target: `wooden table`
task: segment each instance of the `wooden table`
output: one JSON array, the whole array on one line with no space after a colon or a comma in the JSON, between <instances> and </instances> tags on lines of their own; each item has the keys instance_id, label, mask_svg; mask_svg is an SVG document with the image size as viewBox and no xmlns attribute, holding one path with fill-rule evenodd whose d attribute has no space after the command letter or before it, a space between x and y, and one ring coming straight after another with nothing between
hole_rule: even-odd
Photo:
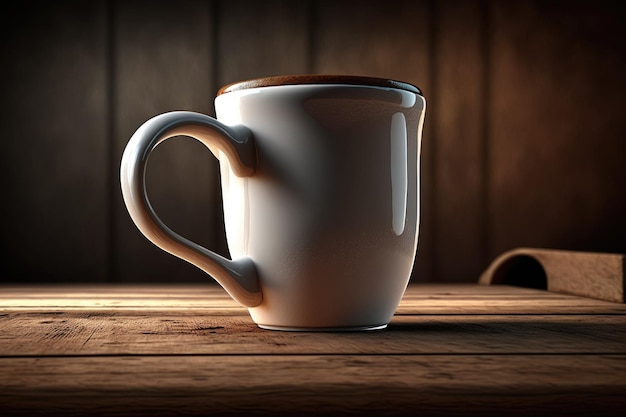
<instances>
[{"instance_id":1,"label":"wooden table","mask_svg":"<svg viewBox=\"0 0 626 417\"><path fill-rule=\"evenodd\" d=\"M0 415L299 415L484 415L505 416L530 415L622 415L626 406L626 305L509 286L411 285L387 330L357 333L296 333L261 330L254 325L245 310L230 300L218 286L66 286L0 287Z\"/></svg>"}]
</instances>

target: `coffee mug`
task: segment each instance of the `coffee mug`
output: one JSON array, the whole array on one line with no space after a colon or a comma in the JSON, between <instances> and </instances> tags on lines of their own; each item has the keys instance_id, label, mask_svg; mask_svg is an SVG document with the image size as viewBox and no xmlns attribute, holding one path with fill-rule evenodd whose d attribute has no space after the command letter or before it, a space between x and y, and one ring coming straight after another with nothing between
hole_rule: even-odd
<instances>
[{"instance_id":1,"label":"coffee mug","mask_svg":"<svg viewBox=\"0 0 626 417\"><path fill-rule=\"evenodd\" d=\"M178 111L157 115L140 126L128 142L121 161L121 187L126 206L136 226L156 246L198 267L212 277L238 302L247 308L254 322L261 328L280 330L361 330L385 328L393 316L408 284L417 250L419 215L419 159L426 100L417 87L403 82L369 77L323 75L300 75L264 78L231 84L220 89L215 101L217 119L196 112ZM161 221L151 206L146 191L146 168L151 151L162 141L182 135L194 138L206 145L219 160L226 234L231 260L219 255L175 233Z\"/></svg>"}]
</instances>

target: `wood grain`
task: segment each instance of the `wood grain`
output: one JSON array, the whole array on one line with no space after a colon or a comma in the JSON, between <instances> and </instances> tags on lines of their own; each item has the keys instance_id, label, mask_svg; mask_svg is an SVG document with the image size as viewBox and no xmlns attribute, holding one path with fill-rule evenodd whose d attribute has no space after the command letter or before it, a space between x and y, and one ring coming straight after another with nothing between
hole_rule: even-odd
<instances>
[{"instance_id":1,"label":"wood grain","mask_svg":"<svg viewBox=\"0 0 626 417\"><path fill-rule=\"evenodd\" d=\"M350 333L283 332L260 330L241 307L237 307L222 289L210 286L3 286L0 290L0 403L3 415L246 415L404 415L477 415L529 415L619 416L625 404L626 305L513 286L418 284L409 287L400 307L407 312L396 315L386 331ZM546 310L547 314L529 314L523 309L534 304ZM587 302L588 312L563 312ZM503 314L500 307L521 308L516 314ZM430 305L438 308L423 315L417 312Z\"/></svg>"},{"instance_id":2,"label":"wood grain","mask_svg":"<svg viewBox=\"0 0 626 417\"><path fill-rule=\"evenodd\" d=\"M623 355L517 356L414 356L322 355L280 356L202 356L19 358L0 358L1 373L12 378L0 377L0 402L3 406L3 415L75 415L87 410L90 415L202 415L320 415L457 415L460 409L467 416L535 415L580 416L616 416L623 412L626 364Z\"/></svg>"},{"instance_id":3,"label":"wood grain","mask_svg":"<svg viewBox=\"0 0 626 417\"><path fill-rule=\"evenodd\" d=\"M600 252L624 252L626 223L620 220L626 209L626 172L623 168L626 143L623 139L626 126L622 103L626 80L622 75L626 67L624 43L616 40L624 38L624 26L614 24L624 18L624 10L615 3L573 2L490 2L490 77L492 84L489 97L489 177L490 221L488 236L490 242L489 257L493 258L506 250L522 246Z\"/></svg>"},{"instance_id":4,"label":"wood grain","mask_svg":"<svg viewBox=\"0 0 626 417\"><path fill-rule=\"evenodd\" d=\"M218 55L216 66L219 86L254 78L308 73L309 35L309 19L307 2L280 1L275 0L262 2L246 0L248 1L224 1L218 3Z\"/></svg>"},{"instance_id":5,"label":"wood grain","mask_svg":"<svg viewBox=\"0 0 626 417\"><path fill-rule=\"evenodd\" d=\"M486 180L485 160L486 128L486 90L487 86L485 50L486 36L484 3L477 1L453 1L444 3L435 1L433 21L434 65L437 69L433 76L433 100L428 113L434 152L434 200L435 244L436 268L432 279L438 281L461 282L470 276L478 276L487 265L485 240Z\"/></svg>"},{"instance_id":6,"label":"wood grain","mask_svg":"<svg viewBox=\"0 0 626 417\"><path fill-rule=\"evenodd\" d=\"M0 38L2 98L0 116L6 137L0 157L0 174L6 183L0 212L5 220L0 228L3 239L0 278L3 282L103 282L110 278L123 282L204 282L207 278L199 270L156 249L137 232L121 203L117 174L121 152L130 135L145 119L167 110L189 109L213 114L213 97L221 85L250 78L295 73L333 73L375 76L411 82L421 88L428 102L422 148L422 215L419 247L413 282L474 282L487 261L512 248L523 246L625 254L626 171L623 167L626 125L621 102L626 90L624 9L619 2L553 0L548 2L432 1L250 1L119 2L99 0L91 3L63 2L51 5L19 5L1 17ZM193 140L184 139L156 149L149 174L150 195L159 213L172 228L204 245L227 255L215 159Z\"/></svg>"},{"instance_id":7,"label":"wood grain","mask_svg":"<svg viewBox=\"0 0 626 417\"><path fill-rule=\"evenodd\" d=\"M106 67L106 9L102 2L65 4L62 8L55 4L16 4L11 13L3 13L0 19L0 53L2 57L0 68L1 99L0 120L3 131L2 149L0 153L0 176L2 180L2 200L0 204L2 247L0 258L0 281L27 282L76 282L88 277L93 282L106 282L109 258L108 247L108 167Z\"/></svg>"},{"instance_id":8,"label":"wood grain","mask_svg":"<svg viewBox=\"0 0 626 417\"><path fill-rule=\"evenodd\" d=\"M620 354L626 352L626 313L594 317L575 315L476 315L472 316L428 315L399 315L393 319L386 331L359 334L343 333L296 333L270 332L257 328L248 315L215 309L183 312L169 311L95 311L43 313L39 312L12 313L0 316L0 324L4 333L0 340L0 356L95 355L148 355L171 354L183 355L340 354L348 355L369 354L392 355L415 354L475 354Z\"/></svg>"},{"instance_id":9,"label":"wood grain","mask_svg":"<svg viewBox=\"0 0 626 417\"><path fill-rule=\"evenodd\" d=\"M23 311L45 309L52 311L76 311L93 309L119 311L130 310L179 311L204 311L218 308L236 314L247 315L247 311L231 299L221 287L210 285L109 285L37 286L35 293L32 286L0 286L0 311ZM408 287L398 307L397 314L591 314L598 313L611 314L626 312L626 305L532 289L504 285L490 286L471 284L413 284Z\"/></svg>"},{"instance_id":10,"label":"wood grain","mask_svg":"<svg viewBox=\"0 0 626 417\"><path fill-rule=\"evenodd\" d=\"M626 353L626 306L618 304L508 286L452 285L420 285L410 286L393 320L386 331L365 333L296 333L270 332L259 329L251 320L246 310L236 305L223 290L212 287L140 287L88 287L65 292L54 286L50 292L41 287L36 293L29 287L5 287L0 300L0 356L40 355L193 354L221 355L234 354L455 354Z\"/></svg>"}]
</instances>

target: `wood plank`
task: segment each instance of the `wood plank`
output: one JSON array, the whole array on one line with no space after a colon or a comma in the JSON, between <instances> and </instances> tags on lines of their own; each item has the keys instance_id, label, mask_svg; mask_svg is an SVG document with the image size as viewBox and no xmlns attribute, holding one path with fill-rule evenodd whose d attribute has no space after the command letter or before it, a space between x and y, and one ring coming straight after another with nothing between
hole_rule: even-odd
<instances>
[{"instance_id":1,"label":"wood plank","mask_svg":"<svg viewBox=\"0 0 626 417\"><path fill-rule=\"evenodd\" d=\"M113 7L115 54L114 61L114 108L115 154L121 157L124 147L135 130L146 120L158 114L173 110L188 110L211 114L213 109L212 54L211 24L212 26L211 5L204 1L189 1L181 3L145 2L119 2ZM148 193L156 212L168 226L183 236L207 247L217 249L220 241L217 220L221 207L216 198L218 183L217 161L203 145L189 137L166 141L153 152L147 175ZM121 199L121 192L115 194L115 226L114 233L116 252L114 268L114 278L120 282L209 282L210 278L198 269L160 250L146 240L132 223ZM119 159L114 163L115 183L119 191Z\"/></svg>"},{"instance_id":2,"label":"wood plank","mask_svg":"<svg viewBox=\"0 0 626 417\"><path fill-rule=\"evenodd\" d=\"M108 244L108 177L106 58L106 36L105 2L84 2L44 4L16 3L10 13L3 13L0 19L0 39L2 102L0 117L4 138L0 155L0 176L3 180L0 233L3 237L0 282L74 282L88 279L92 282L104 282L107 278Z\"/></svg>"},{"instance_id":3,"label":"wood plank","mask_svg":"<svg viewBox=\"0 0 626 417\"><path fill-rule=\"evenodd\" d=\"M363 356L338 355L264 356L208 356L0 358L0 400L4 415L73 415L87 413L93 415L139 415L173 413L180 415L320 415L457 415L462 408L464 416L583 415L606 416L620 415L626 403L623 393L626 388L624 355L452 356Z\"/></svg>"},{"instance_id":4,"label":"wood plank","mask_svg":"<svg viewBox=\"0 0 626 417\"><path fill-rule=\"evenodd\" d=\"M434 3L433 26L434 48L432 52L436 73L432 74L433 82L433 100L429 110L432 146L434 150L434 193L436 210L434 217L436 234L434 255L436 262L433 280L447 282L474 282L487 264L483 219L485 210L485 126L486 93L485 60L485 14L484 3L479 1L448 1Z\"/></svg>"},{"instance_id":5,"label":"wood plank","mask_svg":"<svg viewBox=\"0 0 626 417\"><path fill-rule=\"evenodd\" d=\"M394 79L411 83L421 88L426 99L427 109L421 152L420 205L421 213L419 247L412 278L413 282L434 281L434 218L435 214L432 163L434 157L432 153L429 107L430 100L434 93L431 83L430 64L431 45L430 38L430 7L427 1L394 1L386 1L383 8L379 2L358 2L349 1L315 2L314 13L312 70L316 73L363 75Z\"/></svg>"},{"instance_id":6,"label":"wood plank","mask_svg":"<svg viewBox=\"0 0 626 417\"><path fill-rule=\"evenodd\" d=\"M262 1L239 0L218 2L218 20L219 21L217 75L219 86L247 79L278 75L284 75L308 73L309 53L309 7L306 2L297 2L281 0Z\"/></svg>"},{"instance_id":7,"label":"wood plank","mask_svg":"<svg viewBox=\"0 0 626 417\"><path fill-rule=\"evenodd\" d=\"M50 306L49 300L60 300L58 306L73 307L76 300L80 300L80 305L85 306L91 300L111 299L116 302L130 301L126 306L131 307L136 306L135 301L165 300L171 303L167 306L189 306L188 301L210 298L222 299L233 304L235 303L221 287L207 284L181 284L177 285L161 284L146 285L118 284L97 285L83 284L61 285L0 285L0 300L5 307L20 306L21 299L40 300L42 307ZM402 301L418 299L442 299L446 300L463 299L470 301L477 299L533 299L539 302L549 299L570 300L572 305L578 303L581 297L509 285L488 286L476 284L444 284L440 283L430 284L419 283L409 285L404 294ZM613 305L604 301L589 299L590 305Z\"/></svg>"},{"instance_id":8,"label":"wood plank","mask_svg":"<svg viewBox=\"0 0 626 417\"><path fill-rule=\"evenodd\" d=\"M179 299L214 297L230 298L221 287L204 284L94 284L82 284L65 285L61 284L15 285L0 285L0 300L10 301L22 297L44 300L50 298L79 299L107 298L128 299L126 298L141 299L152 298ZM533 296L539 298L554 297L566 299L577 298L571 296L509 285L489 286L474 284L449 284L435 283L429 284L420 283L408 285L403 298L412 297L430 298L435 297L459 297L470 298L478 296L482 297L519 296Z\"/></svg>"},{"instance_id":9,"label":"wood plank","mask_svg":"<svg viewBox=\"0 0 626 417\"><path fill-rule=\"evenodd\" d=\"M259 330L251 320L246 310L230 299L223 290L209 286L117 286L51 287L4 287L0 294L0 327L5 331L0 344L3 354L74 353L148 353L181 352L204 353L261 352L269 346L278 346L276 352L375 352L449 352L515 351L536 352L626 351L626 305L524 288L504 286L420 284L409 286L394 318L387 331L361 334L333 334L313 333L289 334ZM450 338L450 334L463 335L458 338Z\"/></svg>"},{"instance_id":10,"label":"wood plank","mask_svg":"<svg viewBox=\"0 0 626 417\"><path fill-rule=\"evenodd\" d=\"M97 355L110 355L209 354L213 355L246 354L509 354L590 354L626 353L626 319L624 315L549 315L473 315L469 316L429 315L396 316L385 331L360 333L321 333L309 332L297 333L268 331L258 328L247 315L214 309L196 312L142 311L19 312L0 313L0 356Z\"/></svg>"},{"instance_id":11,"label":"wood plank","mask_svg":"<svg viewBox=\"0 0 626 417\"><path fill-rule=\"evenodd\" d=\"M389 1L384 8L377 2L359 2L345 1L318 2L315 7L316 19L314 24L315 46L313 68L315 72L372 76L399 80L414 84L426 91L431 90L429 69L430 35L429 17L430 9L426 1Z\"/></svg>"},{"instance_id":12,"label":"wood plank","mask_svg":"<svg viewBox=\"0 0 626 417\"><path fill-rule=\"evenodd\" d=\"M626 36L624 7L612 2L562 2L490 2L491 51L489 113L490 220L489 235L491 258L514 247L539 247L602 252L625 253L626 223L620 220L626 210L626 171L624 167L626 120L622 111L626 80L623 75L626 70L626 44L622 41Z\"/></svg>"},{"instance_id":13,"label":"wood plank","mask_svg":"<svg viewBox=\"0 0 626 417\"><path fill-rule=\"evenodd\" d=\"M135 310L182 311L202 311L206 313L215 308L245 315L248 311L234 302L218 285L164 285L68 286L0 286L0 311L109 311ZM532 289L504 285L488 286L473 284L413 284L408 287L398 309L397 314L573 314L622 314L626 312L626 305Z\"/></svg>"}]
</instances>

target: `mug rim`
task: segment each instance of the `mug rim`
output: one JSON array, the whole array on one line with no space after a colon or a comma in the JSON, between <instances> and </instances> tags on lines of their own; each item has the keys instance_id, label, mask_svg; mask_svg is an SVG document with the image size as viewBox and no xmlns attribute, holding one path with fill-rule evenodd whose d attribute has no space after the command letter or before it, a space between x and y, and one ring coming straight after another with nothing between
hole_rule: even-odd
<instances>
[{"instance_id":1,"label":"mug rim","mask_svg":"<svg viewBox=\"0 0 626 417\"><path fill-rule=\"evenodd\" d=\"M222 87L218 91L217 96L231 92L254 88L274 86L297 85L328 84L382 87L398 89L408 91L423 96L422 91L415 85L405 82L389 79L365 76L347 75L317 74L302 74L298 75L286 75L258 78L246 80L228 84Z\"/></svg>"}]
</instances>

